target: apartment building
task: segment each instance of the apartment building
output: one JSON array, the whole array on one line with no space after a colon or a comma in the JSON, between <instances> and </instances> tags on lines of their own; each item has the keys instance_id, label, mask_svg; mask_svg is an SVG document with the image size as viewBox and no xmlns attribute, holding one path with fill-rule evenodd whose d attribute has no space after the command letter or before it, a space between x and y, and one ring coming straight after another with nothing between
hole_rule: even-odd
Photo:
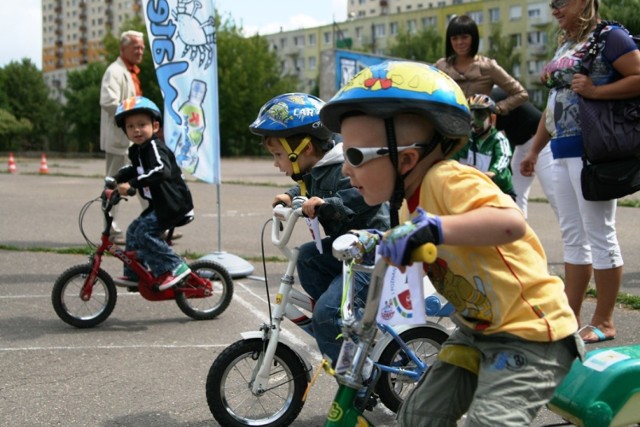
<instances>
[{"instance_id":1,"label":"apartment building","mask_svg":"<svg viewBox=\"0 0 640 427\"><path fill-rule=\"evenodd\" d=\"M280 59L283 73L297 75L301 82L300 91L313 92L319 81L321 52L336 48L347 48L382 56L388 55L397 35L404 31L415 32L431 27L444 36L447 24L452 16L467 13L478 23L482 39L480 46L481 53L488 45L488 37L494 25L501 25L502 35L508 35L514 39L522 61L510 72L524 84L534 102L542 103L543 94L538 77L545 62L548 46L548 34L553 25L553 20L546 0L348 0L347 5L349 20L313 28L295 30L263 35ZM134 16L142 17L141 0L42 0L43 68L45 82L61 96L61 90L65 88L67 72L93 62L102 60L102 40L109 31L117 37L123 23Z\"/></svg>"},{"instance_id":2,"label":"apartment building","mask_svg":"<svg viewBox=\"0 0 640 427\"><path fill-rule=\"evenodd\" d=\"M128 19L136 15L142 17L142 0L42 0L42 67L45 81L50 88L58 89L56 96L60 96L60 90L66 87L67 72L81 67L89 63L103 60L102 47L102 41L106 34L111 33L118 37L122 24Z\"/></svg>"},{"instance_id":3,"label":"apartment building","mask_svg":"<svg viewBox=\"0 0 640 427\"><path fill-rule=\"evenodd\" d=\"M437 8L455 4L461 4L465 2L474 1L472 0L348 0L347 9L347 16L351 18L360 18L413 11L417 10Z\"/></svg>"},{"instance_id":4,"label":"apartment building","mask_svg":"<svg viewBox=\"0 0 640 427\"><path fill-rule=\"evenodd\" d=\"M492 28L497 25L501 27L501 34L510 36L515 42L515 53L520 53L520 62L510 71L528 89L532 102L543 104L544 93L539 82L539 75L545 63L550 43L549 34L556 27L546 0L490 0L476 1L449 0L443 5L437 4L433 7L429 7L432 2L417 0L349 0L348 6L351 18L346 21L313 28L295 30L263 35L280 59L283 73L297 75L301 83L298 90L310 92L317 87L321 70L320 61L323 51L336 48L347 48L383 56L388 55L397 35L404 31L417 32L429 27L434 27L438 33L444 36L448 22L454 15L467 14L478 23L481 38L480 52L487 49ZM396 14L399 7L402 11Z\"/></svg>"}]
</instances>

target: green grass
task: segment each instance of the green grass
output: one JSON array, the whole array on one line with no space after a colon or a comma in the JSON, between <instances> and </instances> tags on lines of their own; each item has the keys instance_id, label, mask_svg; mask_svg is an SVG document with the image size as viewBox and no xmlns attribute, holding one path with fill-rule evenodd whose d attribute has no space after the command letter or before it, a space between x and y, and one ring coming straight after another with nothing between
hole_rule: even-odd
<instances>
[{"instance_id":1,"label":"green grass","mask_svg":"<svg viewBox=\"0 0 640 427\"><path fill-rule=\"evenodd\" d=\"M625 293L619 292L616 299L617 303L624 307L635 310L640 310L640 296L637 296ZM587 296L590 297L597 298L597 292L594 287L587 290Z\"/></svg>"}]
</instances>

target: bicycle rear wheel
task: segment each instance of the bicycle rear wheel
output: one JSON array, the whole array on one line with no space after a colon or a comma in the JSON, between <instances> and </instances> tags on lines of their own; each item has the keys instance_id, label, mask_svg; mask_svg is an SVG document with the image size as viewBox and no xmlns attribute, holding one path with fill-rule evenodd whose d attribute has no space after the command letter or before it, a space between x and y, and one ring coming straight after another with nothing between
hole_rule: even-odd
<instances>
[{"instance_id":1,"label":"bicycle rear wheel","mask_svg":"<svg viewBox=\"0 0 640 427\"><path fill-rule=\"evenodd\" d=\"M212 261L201 260L193 262L189 266L193 273L202 278L209 280L212 285L212 295L204 298L188 298L182 290L187 288L201 286L198 284L193 284L189 278L176 287L175 302L184 314L196 320L209 320L216 317L226 310L232 300L233 292L233 282L227 270L219 264Z\"/></svg>"},{"instance_id":2,"label":"bicycle rear wheel","mask_svg":"<svg viewBox=\"0 0 640 427\"><path fill-rule=\"evenodd\" d=\"M446 333L438 329L426 326L409 329L400 334L401 338L418 357L429 366L433 363L442 344L449 337ZM401 403L411 392L418 382L406 376L383 371L376 386L376 390L382 402L393 412L397 412ZM415 365L395 340L390 342L381 355L378 361L379 365L402 367L408 370L416 370Z\"/></svg>"}]
</instances>

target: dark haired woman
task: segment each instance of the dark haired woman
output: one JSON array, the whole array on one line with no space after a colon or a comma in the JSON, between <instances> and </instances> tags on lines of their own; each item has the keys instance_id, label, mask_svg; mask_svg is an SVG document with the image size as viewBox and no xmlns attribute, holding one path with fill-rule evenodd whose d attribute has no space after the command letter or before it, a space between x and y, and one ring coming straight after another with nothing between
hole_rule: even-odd
<instances>
[{"instance_id":1,"label":"dark haired woman","mask_svg":"<svg viewBox=\"0 0 640 427\"><path fill-rule=\"evenodd\" d=\"M494 60L478 54L480 39L477 24L468 15L462 15L452 18L447 27L445 46L446 57L438 60L434 65L456 81L467 97L479 93L490 95L493 86L497 85L505 91L508 96L496 104L496 113L503 116L528 100L528 93L520 83L509 74Z\"/></svg>"}]
</instances>

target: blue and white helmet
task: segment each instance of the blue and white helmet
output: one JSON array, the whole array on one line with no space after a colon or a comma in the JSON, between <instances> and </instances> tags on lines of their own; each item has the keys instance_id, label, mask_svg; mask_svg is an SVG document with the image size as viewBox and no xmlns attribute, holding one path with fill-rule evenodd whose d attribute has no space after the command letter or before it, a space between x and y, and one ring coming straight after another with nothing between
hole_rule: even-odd
<instances>
[{"instance_id":1,"label":"blue and white helmet","mask_svg":"<svg viewBox=\"0 0 640 427\"><path fill-rule=\"evenodd\" d=\"M321 141L329 140L334 134L321 123L318 111L324 106L324 101L312 95L301 93L288 93L274 97L262 106L257 117L249 127L251 133L261 136L270 136L286 138L295 135L303 134L312 136Z\"/></svg>"},{"instance_id":2,"label":"blue and white helmet","mask_svg":"<svg viewBox=\"0 0 640 427\"><path fill-rule=\"evenodd\" d=\"M160 110L156 104L148 98L140 96L128 98L120 103L116 109L115 118L116 125L125 131L124 123L124 119L129 115L137 113L148 113L153 119L162 123L162 115Z\"/></svg>"}]
</instances>

